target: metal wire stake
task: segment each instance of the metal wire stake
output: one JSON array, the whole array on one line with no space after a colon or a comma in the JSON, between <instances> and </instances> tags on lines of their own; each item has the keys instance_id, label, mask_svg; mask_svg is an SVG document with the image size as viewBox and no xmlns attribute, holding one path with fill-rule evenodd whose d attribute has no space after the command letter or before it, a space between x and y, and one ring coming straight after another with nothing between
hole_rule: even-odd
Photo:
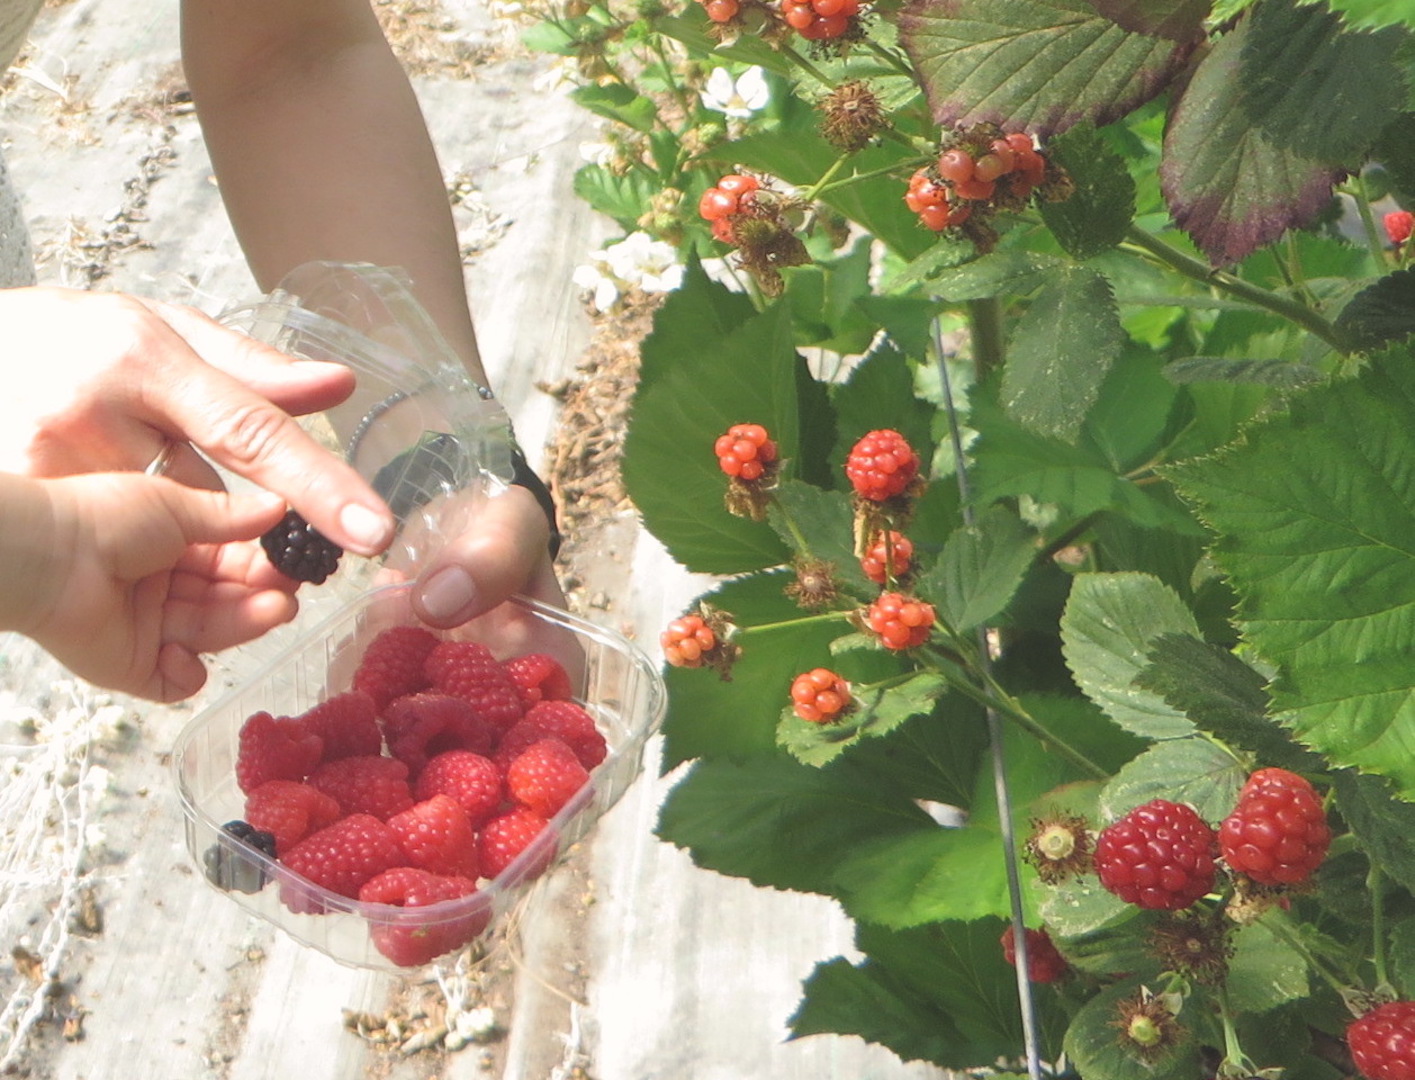
<instances>
[{"instance_id":1,"label":"metal wire stake","mask_svg":"<svg viewBox=\"0 0 1415 1080\"><path fill-rule=\"evenodd\" d=\"M995 793L999 811L999 821L1008 887L1015 949L1015 966L1028 1076L1033 1080L1041 1080L1041 1064L1037 1033L1035 1002L1028 974L1028 954L1016 841L1011 818L1012 805L1006 772L1003 728L1000 714L994 708L986 708L986 715ZM964 524L971 528L975 522L959 421L946 360L939 320L934 318L931 328L932 340L940 376ZM991 664L987 626L978 628L979 664L985 675L990 672Z\"/></svg>"}]
</instances>

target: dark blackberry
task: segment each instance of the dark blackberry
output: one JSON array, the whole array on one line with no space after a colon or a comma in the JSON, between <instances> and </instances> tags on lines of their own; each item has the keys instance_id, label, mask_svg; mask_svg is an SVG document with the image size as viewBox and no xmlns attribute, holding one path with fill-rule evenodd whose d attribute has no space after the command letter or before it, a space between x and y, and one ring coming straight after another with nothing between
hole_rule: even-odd
<instances>
[{"instance_id":1,"label":"dark blackberry","mask_svg":"<svg viewBox=\"0 0 1415 1080\"><path fill-rule=\"evenodd\" d=\"M289 510L281 522L261 537L261 545L272 564L281 572L294 580L316 584L322 584L337 568L343 549L322 535L295 510Z\"/></svg>"},{"instance_id":2,"label":"dark blackberry","mask_svg":"<svg viewBox=\"0 0 1415 1080\"><path fill-rule=\"evenodd\" d=\"M273 834L258 830L244 820L235 820L222 825L222 837L203 853L203 863L206 876L215 885L224 890L257 894L268 879L264 865L252 856L252 849L274 859L276 843Z\"/></svg>"}]
</instances>

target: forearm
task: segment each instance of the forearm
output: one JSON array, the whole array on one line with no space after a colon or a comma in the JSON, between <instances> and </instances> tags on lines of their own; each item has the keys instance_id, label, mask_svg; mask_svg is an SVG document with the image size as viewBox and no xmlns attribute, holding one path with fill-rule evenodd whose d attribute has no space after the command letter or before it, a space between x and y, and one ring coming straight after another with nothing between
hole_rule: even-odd
<instances>
[{"instance_id":1,"label":"forearm","mask_svg":"<svg viewBox=\"0 0 1415 1080\"><path fill-rule=\"evenodd\" d=\"M28 632L35 625L49 602L56 570L54 564L65 545L56 535L56 525L44 482L7 473L0 473L0 570L0 631Z\"/></svg>"},{"instance_id":2,"label":"forearm","mask_svg":"<svg viewBox=\"0 0 1415 1080\"><path fill-rule=\"evenodd\" d=\"M359 261L404 268L411 276L415 293L479 383L486 383L477 352L451 210L438 161L413 91L365 0L183 0L183 50L188 79L227 209L250 266L262 288L272 287L289 269L311 260Z\"/></svg>"}]
</instances>

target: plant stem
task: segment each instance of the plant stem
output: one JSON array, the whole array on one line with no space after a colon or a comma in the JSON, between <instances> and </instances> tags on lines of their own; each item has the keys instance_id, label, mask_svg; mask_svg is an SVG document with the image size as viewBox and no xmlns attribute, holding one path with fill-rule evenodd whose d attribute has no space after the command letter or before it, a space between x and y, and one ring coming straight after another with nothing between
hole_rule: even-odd
<instances>
[{"instance_id":1,"label":"plant stem","mask_svg":"<svg viewBox=\"0 0 1415 1080\"><path fill-rule=\"evenodd\" d=\"M869 50L900 73L908 76L912 79L916 76L912 68L900 59L893 51L886 48L870 38L866 38L866 44Z\"/></svg>"},{"instance_id":2,"label":"plant stem","mask_svg":"<svg viewBox=\"0 0 1415 1080\"><path fill-rule=\"evenodd\" d=\"M1348 988L1339 978L1328 969L1324 962L1318 959L1305 944L1284 923L1268 914L1260 920L1265 927L1300 954L1311 968L1340 996L1344 996Z\"/></svg>"},{"instance_id":3,"label":"plant stem","mask_svg":"<svg viewBox=\"0 0 1415 1080\"><path fill-rule=\"evenodd\" d=\"M980 383L988 374L1002 367L1005 353L1000 300L994 297L967 301L967 311L974 364L975 380Z\"/></svg>"},{"instance_id":4,"label":"plant stem","mask_svg":"<svg viewBox=\"0 0 1415 1080\"><path fill-rule=\"evenodd\" d=\"M664 76L676 101L683 113L683 129L685 132L692 122L694 111L679 78L674 77L674 71L662 41L662 35L651 34L651 45L663 69Z\"/></svg>"},{"instance_id":5,"label":"plant stem","mask_svg":"<svg viewBox=\"0 0 1415 1080\"><path fill-rule=\"evenodd\" d=\"M851 155L845 154L835 160L826 171L811 188L806 191L802 197L806 202L812 202L816 200L821 192L844 166Z\"/></svg>"},{"instance_id":6,"label":"plant stem","mask_svg":"<svg viewBox=\"0 0 1415 1080\"><path fill-rule=\"evenodd\" d=\"M1380 868L1373 863L1369 869L1367 879L1367 889L1371 896L1373 952L1373 956L1377 986L1388 985L1388 976L1386 960L1386 942L1382 874Z\"/></svg>"},{"instance_id":7,"label":"plant stem","mask_svg":"<svg viewBox=\"0 0 1415 1080\"><path fill-rule=\"evenodd\" d=\"M833 89L836 83L802 55L792 46L787 45L782 47L781 52L793 62L824 85Z\"/></svg>"},{"instance_id":8,"label":"plant stem","mask_svg":"<svg viewBox=\"0 0 1415 1080\"><path fill-rule=\"evenodd\" d=\"M896 164L872 170L862 173L855 173L837 180L833 180L827 183L825 177L813 188L811 193L812 197L819 197L823 192L883 176L890 176L898 173L900 169L900 164Z\"/></svg>"},{"instance_id":9,"label":"plant stem","mask_svg":"<svg viewBox=\"0 0 1415 1080\"><path fill-rule=\"evenodd\" d=\"M1220 985L1216 992L1217 1003L1224 1035L1225 1051L1224 1061L1220 1065L1219 1076L1230 1075L1233 1070L1225 1071L1225 1065L1241 1071L1243 1075L1250 1075L1253 1070L1252 1064L1243 1052L1233 1022L1226 986Z\"/></svg>"},{"instance_id":10,"label":"plant stem","mask_svg":"<svg viewBox=\"0 0 1415 1080\"><path fill-rule=\"evenodd\" d=\"M1218 270L1180 251L1137 226L1131 225L1126 234L1130 242L1166 265L1187 277L1233 295L1288 319L1312 333L1343 355L1351 351L1350 347L1340 336L1333 325L1318 312L1299 302L1246 281L1224 271Z\"/></svg>"},{"instance_id":11,"label":"plant stem","mask_svg":"<svg viewBox=\"0 0 1415 1080\"><path fill-rule=\"evenodd\" d=\"M1372 214L1364 176L1358 173L1354 179L1354 191L1349 191L1356 205L1362 224L1368 247L1375 261L1383 267L1387 264L1387 256Z\"/></svg>"},{"instance_id":12,"label":"plant stem","mask_svg":"<svg viewBox=\"0 0 1415 1080\"><path fill-rule=\"evenodd\" d=\"M772 623L749 626L739 627L736 636L740 637L753 634L793 628L810 624L835 620L848 620L851 611L830 611L822 613Z\"/></svg>"}]
</instances>

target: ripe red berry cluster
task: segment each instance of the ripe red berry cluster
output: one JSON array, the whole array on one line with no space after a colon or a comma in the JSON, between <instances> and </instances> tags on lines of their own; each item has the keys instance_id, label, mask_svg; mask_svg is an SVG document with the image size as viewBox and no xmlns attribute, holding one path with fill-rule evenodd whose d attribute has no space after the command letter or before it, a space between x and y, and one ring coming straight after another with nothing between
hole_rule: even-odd
<instances>
[{"instance_id":1,"label":"ripe red berry cluster","mask_svg":"<svg viewBox=\"0 0 1415 1080\"><path fill-rule=\"evenodd\" d=\"M896 592L884 592L867 608L866 621L870 629L879 636L885 647L895 651L912 648L924 643L928 638L936 618L934 609L931 605Z\"/></svg>"},{"instance_id":2,"label":"ripe red berry cluster","mask_svg":"<svg viewBox=\"0 0 1415 1080\"><path fill-rule=\"evenodd\" d=\"M1347 1044L1354 1064L1368 1080L1412 1080L1415 1076L1415 1001L1399 1000L1385 1003L1367 1012L1349 1025L1346 1032Z\"/></svg>"},{"instance_id":3,"label":"ripe red berry cluster","mask_svg":"<svg viewBox=\"0 0 1415 1080\"><path fill-rule=\"evenodd\" d=\"M689 614L671 621L660 637L660 644L668 664L677 667L695 668L703 666L718 644L715 632L709 627L701 616Z\"/></svg>"},{"instance_id":4,"label":"ripe red berry cluster","mask_svg":"<svg viewBox=\"0 0 1415 1080\"><path fill-rule=\"evenodd\" d=\"M902 495L918 474L921 460L905 438L897 431L885 429L869 432L854 444L847 458L845 469L855 491L861 498L875 502L881 502Z\"/></svg>"},{"instance_id":5,"label":"ripe red berry cluster","mask_svg":"<svg viewBox=\"0 0 1415 1080\"><path fill-rule=\"evenodd\" d=\"M838 39L849 29L851 20L859 14L859 0L782 0L782 15L787 24L808 40L817 41Z\"/></svg>"},{"instance_id":6,"label":"ripe red berry cluster","mask_svg":"<svg viewBox=\"0 0 1415 1080\"><path fill-rule=\"evenodd\" d=\"M1059 981L1067 972L1069 965L1057 949L1046 930L1027 928L1025 932L1025 944L1027 956L1027 975L1030 982L1041 984ZM1014 927L1009 925L1001 937L1000 941L1004 956L1008 963L1016 966L1017 952Z\"/></svg>"},{"instance_id":7,"label":"ripe red berry cluster","mask_svg":"<svg viewBox=\"0 0 1415 1080\"><path fill-rule=\"evenodd\" d=\"M494 881L547 830L551 819L589 790L592 772L607 756L608 746L591 713L571 699L572 683L562 664L546 653L530 653L500 661L480 643L444 639L422 627L400 626L375 636L361 657L350 688L293 717L254 712L241 725L235 769L249 827L273 835L275 855L282 866L281 901L295 912L322 913L324 891L374 904L417 907L473 896L485 881ZM462 945L486 928L490 908L465 905L461 916L429 918L428 924L370 920L373 943L396 965L415 966ZM544 872L554 855L554 844L543 844L518 870L518 882Z\"/></svg>"},{"instance_id":8,"label":"ripe red berry cluster","mask_svg":"<svg viewBox=\"0 0 1415 1080\"><path fill-rule=\"evenodd\" d=\"M1218 836L1221 852L1230 869L1242 873L1259 884L1274 886L1299 884L1306 881L1326 856L1332 837L1321 798L1305 778L1280 768L1263 768L1253 773L1246 781L1233 812L1221 823Z\"/></svg>"},{"instance_id":9,"label":"ripe red berry cluster","mask_svg":"<svg viewBox=\"0 0 1415 1080\"><path fill-rule=\"evenodd\" d=\"M1405 210L1399 210L1386 213L1383 218L1383 225L1389 240L1394 245L1398 247L1408 240L1415 229L1415 213Z\"/></svg>"},{"instance_id":10,"label":"ripe red berry cluster","mask_svg":"<svg viewBox=\"0 0 1415 1080\"><path fill-rule=\"evenodd\" d=\"M702 0L706 13L712 22L720 24L726 23L736 18L740 10L739 0Z\"/></svg>"},{"instance_id":11,"label":"ripe red berry cluster","mask_svg":"<svg viewBox=\"0 0 1415 1080\"><path fill-rule=\"evenodd\" d=\"M836 721L853 701L848 684L841 676L826 668L816 668L798 675L793 681L790 692L795 714L802 719L812 723L827 724Z\"/></svg>"},{"instance_id":12,"label":"ripe red berry cluster","mask_svg":"<svg viewBox=\"0 0 1415 1080\"><path fill-rule=\"evenodd\" d=\"M1016 196L1025 197L1045 180L1046 160L1035 148L1029 135L1016 132L991 140L983 153L976 155L961 147L945 150L938 159L937 168L940 178L949 184L959 198L972 201L988 201L994 197L997 184L1006 177Z\"/></svg>"},{"instance_id":13,"label":"ripe red berry cluster","mask_svg":"<svg viewBox=\"0 0 1415 1080\"><path fill-rule=\"evenodd\" d=\"M876 584L885 585L891 577L896 580L908 573L914 551L913 544L900 532L891 530L886 533L877 534L861 558L861 567L866 576Z\"/></svg>"},{"instance_id":14,"label":"ripe red berry cluster","mask_svg":"<svg viewBox=\"0 0 1415 1080\"><path fill-rule=\"evenodd\" d=\"M1135 808L1100 833L1094 852L1095 867L1103 887L1123 900L1145 909L1176 910L1188 907L1213 889L1216 877L1217 838L1213 829L1188 805L1157 799Z\"/></svg>"},{"instance_id":15,"label":"ripe red berry cluster","mask_svg":"<svg viewBox=\"0 0 1415 1080\"><path fill-rule=\"evenodd\" d=\"M746 482L758 481L771 472L777 459L777 448L775 442L769 438L766 428L758 424L745 423L732 425L725 434L717 439L714 448L722 471L735 479Z\"/></svg>"},{"instance_id":16,"label":"ripe red berry cluster","mask_svg":"<svg viewBox=\"0 0 1415 1080\"><path fill-rule=\"evenodd\" d=\"M972 206L948 186L929 176L928 171L921 169L912 175L904 200L909 209L918 215L922 224L934 232L940 232L949 227L959 225L968 220L972 213Z\"/></svg>"},{"instance_id":17,"label":"ripe red berry cluster","mask_svg":"<svg viewBox=\"0 0 1415 1080\"><path fill-rule=\"evenodd\" d=\"M710 224L714 238L722 242L735 245L737 241L733 225L734 218L750 209L760 188L760 183L755 177L739 174L731 174L721 177L716 185L707 189L699 199L699 215Z\"/></svg>"}]
</instances>

